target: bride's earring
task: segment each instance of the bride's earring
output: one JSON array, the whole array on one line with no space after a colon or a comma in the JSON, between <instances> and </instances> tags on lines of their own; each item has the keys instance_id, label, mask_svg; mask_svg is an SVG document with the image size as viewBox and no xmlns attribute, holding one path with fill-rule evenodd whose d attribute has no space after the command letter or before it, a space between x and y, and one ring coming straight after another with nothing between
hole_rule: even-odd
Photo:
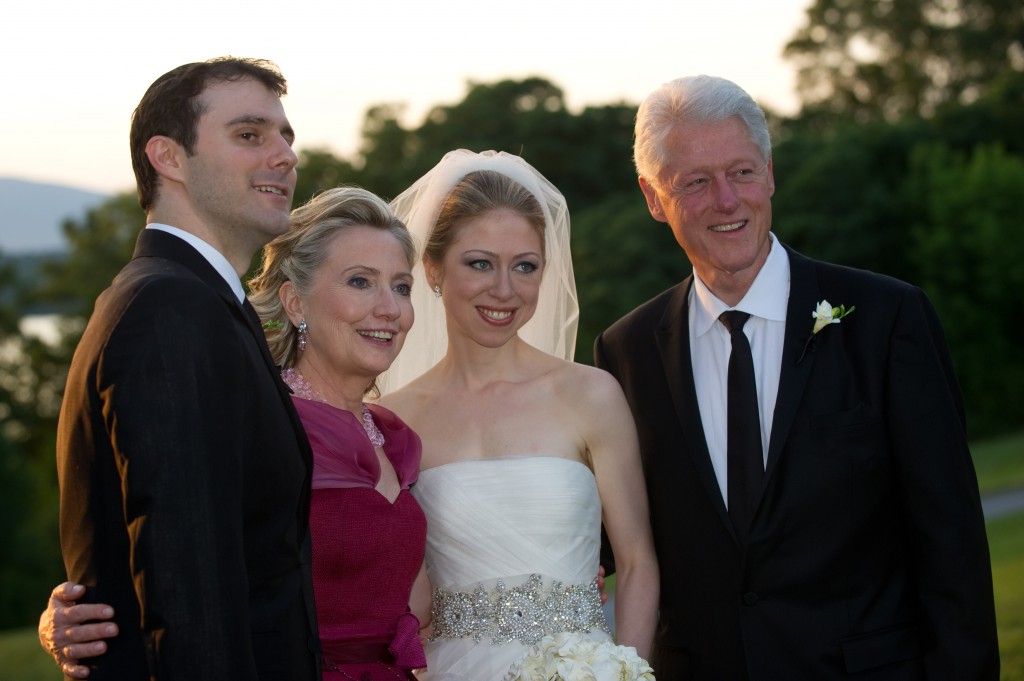
<instances>
[{"instance_id":1,"label":"bride's earring","mask_svg":"<svg viewBox=\"0 0 1024 681\"><path fill-rule=\"evenodd\" d=\"M439 285L435 285L433 289L433 290L435 297L440 298L442 295L442 291L440 286Z\"/></svg>"}]
</instances>

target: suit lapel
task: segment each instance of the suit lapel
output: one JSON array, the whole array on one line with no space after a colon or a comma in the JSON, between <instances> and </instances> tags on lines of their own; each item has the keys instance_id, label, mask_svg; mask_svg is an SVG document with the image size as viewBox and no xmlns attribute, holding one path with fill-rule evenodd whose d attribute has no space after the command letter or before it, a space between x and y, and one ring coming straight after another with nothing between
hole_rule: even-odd
<instances>
[{"instance_id":1,"label":"suit lapel","mask_svg":"<svg viewBox=\"0 0 1024 681\"><path fill-rule=\"evenodd\" d=\"M258 317L247 301L239 302L235 293L224 279L202 255L185 241L171 234L153 229L144 229L139 237L134 257L157 257L169 259L184 265L221 296L254 337L261 354L270 371L276 376L278 372L269 351Z\"/></svg>"},{"instance_id":2,"label":"suit lapel","mask_svg":"<svg viewBox=\"0 0 1024 681\"><path fill-rule=\"evenodd\" d=\"M765 487L769 484L789 435L798 408L815 361L814 343L808 344L813 325L811 314L820 298L820 290L812 261L786 247L790 263L790 285L778 396L773 417L771 438L769 444L766 470Z\"/></svg>"},{"instance_id":3,"label":"suit lapel","mask_svg":"<svg viewBox=\"0 0 1024 681\"><path fill-rule=\"evenodd\" d=\"M237 303L237 298L229 285L199 252L185 241L177 236L155 229L143 229L138 238L133 259L147 257L162 258L176 262L188 268L196 276L225 299Z\"/></svg>"},{"instance_id":4,"label":"suit lapel","mask_svg":"<svg viewBox=\"0 0 1024 681\"><path fill-rule=\"evenodd\" d=\"M275 377L279 379L276 381L280 392L286 396L290 394L287 387L279 377L280 371L273 359L266 341L266 338L258 315L247 298L238 306L244 318L247 326L255 338L259 347L265 363Z\"/></svg>"},{"instance_id":5,"label":"suit lapel","mask_svg":"<svg viewBox=\"0 0 1024 681\"><path fill-rule=\"evenodd\" d=\"M306 466L307 483L311 480L312 466L312 453L303 427L292 402L290 391L281 378L279 370L272 357L258 316L247 300L240 303L231 287L200 253L185 241L171 234L156 229L143 229L139 236L133 258L146 257L164 258L179 263L187 268L224 298L232 312L242 321L253 337L265 364L272 377L295 430L301 454ZM304 528L308 517L308 504L300 504L301 521Z\"/></svg>"},{"instance_id":6,"label":"suit lapel","mask_svg":"<svg viewBox=\"0 0 1024 681\"><path fill-rule=\"evenodd\" d=\"M306 467L306 480L304 486L307 496L312 484L313 455L305 430L291 397L292 393L281 377L279 368L275 362L270 352L259 316L247 298L237 308L245 319L250 332L254 335L264 361L272 375L275 386L287 412L297 439L301 455ZM301 527L308 527L309 505L305 501L299 505L299 521Z\"/></svg>"},{"instance_id":7,"label":"suit lapel","mask_svg":"<svg viewBox=\"0 0 1024 681\"><path fill-rule=\"evenodd\" d=\"M730 532L734 532L711 461L699 409L693 376L689 330L688 299L693 280L692 275L678 287L676 294L671 300L658 327L656 338L664 370L676 415L680 424L686 448L690 453L698 475L713 506Z\"/></svg>"},{"instance_id":8,"label":"suit lapel","mask_svg":"<svg viewBox=\"0 0 1024 681\"><path fill-rule=\"evenodd\" d=\"M278 370L270 354L258 316L247 300L239 302L235 293L224 279L202 255L185 241L171 234L153 229L144 229L139 237L134 257L158 257L175 261L190 269L195 275L219 294L251 333L269 370L274 376L278 376ZM287 389L280 380L283 394L287 394Z\"/></svg>"}]
</instances>

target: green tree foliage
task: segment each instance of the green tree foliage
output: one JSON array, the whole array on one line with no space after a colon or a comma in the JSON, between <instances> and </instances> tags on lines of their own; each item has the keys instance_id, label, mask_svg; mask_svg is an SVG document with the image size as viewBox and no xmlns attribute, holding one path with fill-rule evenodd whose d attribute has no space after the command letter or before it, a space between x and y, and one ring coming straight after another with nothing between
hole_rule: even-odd
<instances>
[{"instance_id":1,"label":"green tree foliage","mask_svg":"<svg viewBox=\"0 0 1024 681\"><path fill-rule=\"evenodd\" d=\"M401 123L402 107L382 105L369 109L364 126L359 169L351 180L390 200L432 167L450 150L464 148L476 151L495 150L521 155L560 188L573 212L612 193L635 190L635 178L631 166L632 124L636 106L617 104L589 107L576 115L566 109L562 90L545 79L535 77L519 81L505 80L492 84L470 84L466 97L456 104L435 106L421 124L407 128Z\"/></svg>"},{"instance_id":2,"label":"green tree foliage","mask_svg":"<svg viewBox=\"0 0 1024 681\"><path fill-rule=\"evenodd\" d=\"M773 202L774 228L781 238L798 250L821 259L880 272L912 281L915 277L914 264L906 258L905 245L909 237L909 208L900 199L907 170L907 153L929 133L916 120L899 125L877 123L864 126L847 126L825 135L805 130L794 134L774 151L774 169L776 192Z\"/></svg>"},{"instance_id":3,"label":"green tree foliage","mask_svg":"<svg viewBox=\"0 0 1024 681\"><path fill-rule=\"evenodd\" d=\"M589 364L593 361L593 343L597 335L641 302L650 298L683 279L692 269L668 226L651 218L639 189L610 195L602 201L590 205L572 214L572 252L581 312L576 348L576 361Z\"/></svg>"},{"instance_id":4,"label":"green tree foliage","mask_svg":"<svg viewBox=\"0 0 1024 681\"><path fill-rule=\"evenodd\" d=\"M953 151L943 143L917 147L911 155L911 165L903 199L916 217L910 227L912 239L907 253L916 262L922 287L932 296L945 325L969 409L969 425L978 433L998 432L1024 423L1024 363L1020 356L1020 343L1024 332L1024 234L1024 203L1019 196L1024 185L1024 157L1007 154L999 145L979 145L969 154Z\"/></svg>"},{"instance_id":5,"label":"green tree foliage","mask_svg":"<svg viewBox=\"0 0 1024 681\"><path fill-rule=\"evenodd\" d=\"M1011 112L1019 111L1022 104L994 91L972 106L948 106L931 119L909 118L897 123L846 124L823 132L813 128L793 129L775 154L776 195L773 204L776 231L782 239L807 255L892 275L923 287L935 303L944 322L967 402L972 436L984 436L1017 428L1024 420L1021 388L1024 384L1024 359L1014 349L1023 313L1018 295L1024 274L1024 238L1019 228L1024 212L1020 196L1024 159L1019 128L1008 124Z\"/></svg>"},{"instance_id":6,"label":"green tree foliage","mask_svg":"<svg viewBox=\"0 0 1024 681\"><path fill-rule=\"evenodd\" d=\"M20 377L23 373L23 356L20 350L24 342L19 327L19 322L25 308L24 289L14 262L8 259L0 251L0 438L9 438L13 436L20 436L24 438L27 427L25 423L26 409L26 391L22 387Z\"/></svg>"},{"instance_id":7,"label":"green tree foliage","mask_svg":"<svg viewBox=\"0 0 1024 681\"><path fill-rule=\"evenodd\" d=\"M59 393L54 391L66 362L66 357L55 362L56 351L37 340L23 336L18 323L28 305L28 285L14 263L0 255L0 491L0 527L6 528L8 549L0 552L0 628L23 625L35 619L48 588L61 579L63 572L57 548L57 507L54 480L53 444Z\"/></svg>"},{"instance_id":8,"label":"green tree foliage","mask_svg":"<svg viewBox=\"0 0 1024 681\"><path fill-rule=\"evenodd\" d=\"M138 204L136 196L133 192L118 195L88 211L81 222L74 220L66 220L62 226L68 245L67 257L50 262L45 267L43 275L44 283L38 294L61 306L68 314L85 319L90 315L96 297L108 286L115 275L131 257L137 237L145 223L145 216Z\"/></svg>"},{"instance_id":9,"label":"green tree foliage","mask_svg":"<svg viewBox=\"0 0 1024 681\"><path fill-rule=\"evenodd\" d=\"M0 506L0 526L4 527L7 535L5 539L6 548L0 556L0 629L21 626L36 620L50 588L65 579L57 542L57 503L53 492L52 473L33 465L32 458L25 449L12 442L0 432Z\"/></svg>"},{"instance_id":10,"label":"green tree foliage","mask_svg":"<svg viewBox=\"0 0 1024 681\"><path fill-rule=\"evenodd\" d=\"M1006 72L992 81L983 96L976 102L969 105L948 105L941 108L930 122L943 140L953 148L965 151L978 144L997 143L1009 153L1024 155L1024 72Z\"/></svg>"},{"instance_id":11,"label":"green tree foliage","mask_svg":"<svg viewBox=\"0 0 1024 681\"><path fill-rule=\"evenodd\" d=\"M6 332L0 335L0 485L0 522L12 534L10 551L0 552L0 627L23 626L35 620L49 590L65 576L59 552L57 523L58 495L54 457L57 419L71 356L96 298L130 256L144 218L133 193L112 198L86 214L82 220L67 220L62 226L70 247L67 256L35 262L23 277L13 278L8 268L0 283L10 307L0 312ZM38 309L58 310L67 316L61 324L62 338L56 345L19 333L17 325L6 323Z\"/></svg>"},{"instance_id":12,"label":"green tree foliage","mask_svg":"<svg viewBox=\"0 0 1024 681\"><path fill-rule=\"evenodd\" d=\"M564 119L571 115L565 110L563 93L559 88L543 78L528 78L521 81L503 80L493 84L470 83L466 97L458 104L434 106L416 128L409 129L400 122L405 108L394 105L379 105L368 110L363 127L363 142L360 148L362 160L358 181L365 187L390 200L438 162L446 152L460 147L478 151L490 149L501 150L534 159L550 148L548 144L564 126Z\"/></svg>"},{"instance_id":13,"label":"green tree foliage","mask_svg":"<svg viewBox=\"0 0 1024 681\"><path fill-rule=\"evenodd\" d=\"M297 180L294 195L294 205L299 205L307 201L320 192L340 185L356 183L357 172L348 161L335 157L330 151L323 149L304 149L299 152L299 162L297 166Z\"/></svg>"},{"instance_id":14,"label":"green tree foliage","mask_svg":"<svg viewBox=\"0 0 1024 681\"><path fill-rule=\"evenodd\" d=\"M52 346L37 338L23 334L20 328L20 320L38 297L26 278L35 274L35 268L30 268L27 275L0 255L0 436L32 458L32 465L45 470L52 467L52 456L46 457L45 452L52 454L55 427L71 346L60 344Z\"/></svg>"},{"instance_id":15,"label":"green tree foliage","mask_svg":"<svg viewBox=\"0 0 1024 681\"><path fill-rule=\"evenodd\" d=\"M1024 13L1018 0L817 0L807 12L807 23L786 45L784 54L798 66L798 89L804 103L805 115L819 120L896 121L908 115L930 116L945 102L967 104L977 100L1003 72L1024 72Z\"/></svg>"}]
</instances>

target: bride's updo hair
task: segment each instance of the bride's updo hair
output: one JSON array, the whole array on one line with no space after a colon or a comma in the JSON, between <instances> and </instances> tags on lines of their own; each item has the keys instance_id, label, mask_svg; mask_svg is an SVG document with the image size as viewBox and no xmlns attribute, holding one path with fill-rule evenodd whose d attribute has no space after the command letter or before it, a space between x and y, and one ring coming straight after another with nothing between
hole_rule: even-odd
<instances>
[{"instance_id":1,"label":"bride's updo hair","mask_svg":"<svg viewBox=\"0 0 1024 681\"><path fill-rule=\"evenodd\" d=\"M534 229L540 238L542 258L545 254L545 236L546 220L541 204L534 195L522 185L502 173L490 170L478 170L467 174L455 185L442 203L436 222L427 239L424 249L424 257L435 263L440 263L456 237L460 228L465 222L495 210L508 209L522 216Z\"/></svg>"},{"instance_id":2,"label":"bride's updo hair","mask_svg":"<svg viewBox=\"0 0 1024 681\"><path fill-rule=\"evenodd\" d=\"M402 247L411 271L416 257L414 241L403 223L395 216L386 202L370 192L357 187L339 187L322 192L305 204L291 211L291 229L270 242L263 251L261 266L256 276L249 281L250 300L262 320L269 347L274 360L282 369L294 366L297 346L297 331L285 311L279 295L280 287L287 281L291 281L300 295L308 294L318 271L326 261L329 243L340 231L359 225L390 231Z\"/></svg>"}]
</instances>

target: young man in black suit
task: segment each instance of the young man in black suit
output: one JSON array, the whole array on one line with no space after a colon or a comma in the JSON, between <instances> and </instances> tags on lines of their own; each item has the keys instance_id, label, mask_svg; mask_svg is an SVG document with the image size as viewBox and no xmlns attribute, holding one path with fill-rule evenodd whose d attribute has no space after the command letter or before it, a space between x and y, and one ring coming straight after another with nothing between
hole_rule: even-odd
<instances>
[{"instance_id":1,"label":"young man in black suit","mask_svg":"<svg viewBox=\"0 0 1024 681\"><path fill-rule=\"evenodd\" d=\"M134 112L130 136L139 200L148 217L133 258L100 297L73 359L60 416L57 456L61 496L61 544L69 579L89 587L82 601L112 604L119 632L104 655L87 660L91 679L282 679L310 681L318 677L315 618L309 572L307 522L311 464L309 444L269 354L258 319L245 298L240 279L258 248L288 229L295 179L294 135L281 103L287 83L271 62L224 58L177 67L153 83Z\"/></svg>"}]
</instances>

